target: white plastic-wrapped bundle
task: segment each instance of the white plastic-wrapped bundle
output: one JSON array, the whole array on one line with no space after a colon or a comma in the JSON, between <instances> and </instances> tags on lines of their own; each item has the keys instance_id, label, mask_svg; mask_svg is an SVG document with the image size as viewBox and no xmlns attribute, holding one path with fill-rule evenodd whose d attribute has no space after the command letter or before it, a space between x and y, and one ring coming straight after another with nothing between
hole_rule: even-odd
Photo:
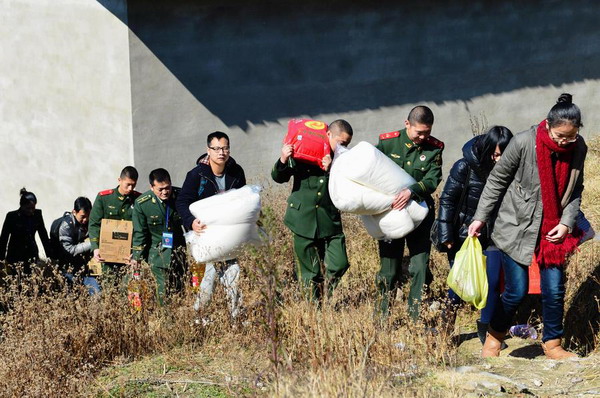
<instances>
[{"instance_id":1,"label":"white plastic-wrapped bundle","mask_svg":"<svg viewBox=\"0 0 600 398\"><path fill-rule=\"evenodd\" d=\"M379 214L389 209L395 196L403 189L415 183L414 179L393 161L371 144L363 141L351 149L346 149L340 146L337 147L330 173L329 182L329 192L333 203L341 211L359 214Z\"/></svg>"},{"instance_id":2,"label":"white plastic-wrapped bundle","mask_svg":"<svg viewBox=\"0 0 600 398\"><path fill-rule=\"evenodd\" d=\"M403 210L388 210L380 214L374 215L365 215L361 216L363 223L369 234L374 238L379 240L384 239L396 239L404 237L418 227L428 214L428 208L425 202L418 202L411 200Z\"/></svg>"},{"instance_id":3,"label":"white plastic-wrapped bundle","mask_svg":"<svg viewBox=\"0 0 600 398\"><path fill-rule=\"evenodd\" d=\"M335 154L329 177L329 192L333 203L341 211L357 214L361 215L365 227L370 235L377 239L397 239L405 236L416 228L424 220L428 213L428 208L424 202L418 203L412 200L408 203L406 208L400 211L391 209L394 198L400 191L415 183L414 179L392 160L372 145L366 142L361 142L349 150L340 146L336 148Z\"/></svg>"},{"instance_id":4,"label":"white plastic-wrapped bundle","mask_svg":"<svg viewBox=\"0 0 600 398\"><path fill-rule=\"evenodd\" d=\"M389 209L394 199L394 195L388 195L352 181L342 176L334 176L334 174L330 174L328 189L333 203L341 211L355 214L370 215L380 213L385 209Z\"/></svg>"},{"instance_id":5,"label":"white plastic-wrapped bundle","mask_svg":"<svg viewBox=\"0 0 600 398\"><path fill-rule=\"evenodd\" d=\"M259 217L261 206L259 191L260 193L261 187L253 185L247 185L239 189L232 190L200 200L190 205L190 212L198 219L207 226L199 236L192 231L187 232L185 237L194 259L199 262L207 262L224 261L238 257L244 244L257 244L261 242L259 230L256 223Z\"/></svg>"}]
</instances>

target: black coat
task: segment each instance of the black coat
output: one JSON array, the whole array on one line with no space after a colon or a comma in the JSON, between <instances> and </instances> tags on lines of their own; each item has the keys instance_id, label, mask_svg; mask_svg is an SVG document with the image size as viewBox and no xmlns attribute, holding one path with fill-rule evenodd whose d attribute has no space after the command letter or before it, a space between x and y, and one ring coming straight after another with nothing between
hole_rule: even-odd
<instances>
[{"instance_id":1,"label":"black coat","mask_svg":"<svg viewBox=\"0 0 600 398\"><path fill-rule=\"evenodd\" d=\"M39 257L38 248L35 238L36 231L38 233L47 256L51 255L51 248L48 235L40 209L35 209L33 216L27 216L23 214L18 210L7 213L0 237L0 260L6 260L10 264L21 262L29 263L31 261L37 261Z\"/></svg>"},{"instance_id":2,"label":"black coat","mask_svg":"<svg viewBox=\"0 0 600 398\"><path fill-rule=\"evenodd\" d=\"M185 228L191 231L191 226L195 218L189 210L189 206L196 201L212 196L220 192L210 165L206 161L207 153L198 159L198 163L196 167L187 173L186 177L176 202L177 211L181 217ZM230 157L227 162L224 170L226 190L243 187L246 183L246 179L242 167L237 164L234 159Z\"/></svg>"},{"instance_id":3,"label":"black coat","mask_svg":"<svg viewBox=\"0 0 600 398\"><path fill-rule=\"evenodd\" d=\"M453 242L453 250L458 250L468 235L468 228L476 211L479 200L487 179L491 170L487 170L483 167L474 144L483 136L476 136L463 146L463 157L454 163L440 197L438 217L438 238L440 243ZM484 249L489 245L490 228L486 225L481 232L479 239ZM463 203L459 203L463 192L467 188ZM453 226L457 211L458 213L457 223Z\"/></svg>"}]
</instances>

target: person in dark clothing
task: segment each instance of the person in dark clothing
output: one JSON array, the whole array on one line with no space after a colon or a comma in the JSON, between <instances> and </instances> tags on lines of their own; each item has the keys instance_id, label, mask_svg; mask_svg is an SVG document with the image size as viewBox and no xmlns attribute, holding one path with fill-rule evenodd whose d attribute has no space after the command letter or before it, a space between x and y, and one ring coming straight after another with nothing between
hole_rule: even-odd
<instances>
[{"instance_id":1,"label":"person in dark clothing","mask_svg":"<svg viewBox=\"0 0 600 398\"><path fill-rule=\"evenodd\" d=\"M95 277L90 275L86 266L93 256L93 251L88 236L88 223L92 205L91 201L85 197L78 197L75 201L72 211L65 212L63 216L55 220L52 224L50 232L50 241L52 245L53 257L57 264L61 273L67 280L71 284L80 277L84 286L86 286L90 295L94 295L100 291L99 285Z\"/></svg>"},{"instance_id":2,"label":"person in dark clothing","mask_svg":"<svg viewBox=\"0 0 600 398\"><path fill-rule=\"evenodd\" d=\"M38 233L47 256L51 255L51 247L41 210L36 209L37 199L35 195L24 188L20 190L20 209L7 213L0 236L0 261L4 260L11 265L22 264L24 273L31 274L31 264L39 260L39 252L37 244L35 240L35 234Z\"/></svg>"},{"instance_id":3,"label":"person in dark clothing","mask_svg":"<svg viewBox=\"0 0 600 398\"><path fill-rule=\"evenodd\" d=\"M203 154L197 161L197 166L187 174L176 203L177 211L181 216L186 230L193 230L199 234L204 226L190 213L189 206L194 202L234 188L240 188L247 184L243 169L230 156L230 147L228 135L221 132L210 133L207 139L207 153Z\"/></svg>"},{"instance_id":4,"label":"person in dark clothing","mask_svg":"<svg viewBox=\"0 0 600 398\"><path fill-rule=\"evenodd\" d=\"M216 131L207 136L207 153L201 156L197 161L197 167L188 172L176 202L177 211L186 230L191 230L200 235L206 226L190 212L189 207L192 203L232 189L240 188L247 184L243 169L230 156L230 139L224 132ZM229 302L229 308L232 318L236 318L240 312L242 296L237 287L240 271L237 258L223 262L213 263L207 263L204 275L194 305L196 311L207 306L211 299L217 279L224 286Z\"/></svg>"},{"instance_id":5,"label":"person in dark clothing","mask_svg":"<svg viewBox=\"0 0 600 398\"><path fill-rule=\"evenodd\" d=\"M468 234L468 227L476 211L479 200L487 179L496 162L500 160L504 150L513 136L512 132L504 126L493 126L485 134L476 136L463 146L463 157L453 165L440 198L438 217L438 240L446 247L449 263L452 268L455 256ZM487 257L487 265L486 270L489 287L486 307L481 312L481 318L477 322L478 336L483 344L489 323L499 297L499 284L501 264L501 254L490 239L493 222L482 232L479 239ZM451 307L455 307L462 301L450 288L449 295ZM447 320L451 327L454 322L456 308L452 308Z\"/></svg>"}]
</instances>

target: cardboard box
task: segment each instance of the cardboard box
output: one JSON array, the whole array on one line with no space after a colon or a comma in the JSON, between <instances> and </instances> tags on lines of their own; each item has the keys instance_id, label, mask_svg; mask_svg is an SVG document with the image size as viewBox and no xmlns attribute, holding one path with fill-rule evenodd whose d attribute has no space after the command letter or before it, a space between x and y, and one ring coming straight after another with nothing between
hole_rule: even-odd
<instances>
[{"instance_id":1,"label":"cardboard box","mask_svg":"<svg viewBox=\"0 0 600 398\"><path fill-rule=\"evenodd\" d=\"M101 225L99 248L100 250L100 257L107 262L124 264L128 262L131 252L133 226L132 221L103 219Z\"/></svg>"}]
</instances>

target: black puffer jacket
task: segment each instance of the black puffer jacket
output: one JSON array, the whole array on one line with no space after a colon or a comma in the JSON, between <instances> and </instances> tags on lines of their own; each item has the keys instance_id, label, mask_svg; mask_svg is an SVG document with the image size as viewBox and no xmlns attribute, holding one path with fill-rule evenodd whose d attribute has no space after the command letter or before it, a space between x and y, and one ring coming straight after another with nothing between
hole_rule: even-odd
<instances>
[{"instance_id":1,"label":"black puffer jacket","mask_svg":"<svg viewBox=\"0 0 600 398\"><path fill-rule=\"evenodd\" d=\"M454 163L440 198L438 217L438 237L440 243L453 242L453 249L458 250L468 235L468 227L472 220L488 176L491 170L485 170L482 166L474 144L483 136L476 136L463 146L463 158ZM484 250L490 243L490 232L487 224L481 232L479 239ZM463 192L467 188L462 207L459 203ZM457 224L453 225L456 213L459 212Z\"/></svg>"}]
</instances>

